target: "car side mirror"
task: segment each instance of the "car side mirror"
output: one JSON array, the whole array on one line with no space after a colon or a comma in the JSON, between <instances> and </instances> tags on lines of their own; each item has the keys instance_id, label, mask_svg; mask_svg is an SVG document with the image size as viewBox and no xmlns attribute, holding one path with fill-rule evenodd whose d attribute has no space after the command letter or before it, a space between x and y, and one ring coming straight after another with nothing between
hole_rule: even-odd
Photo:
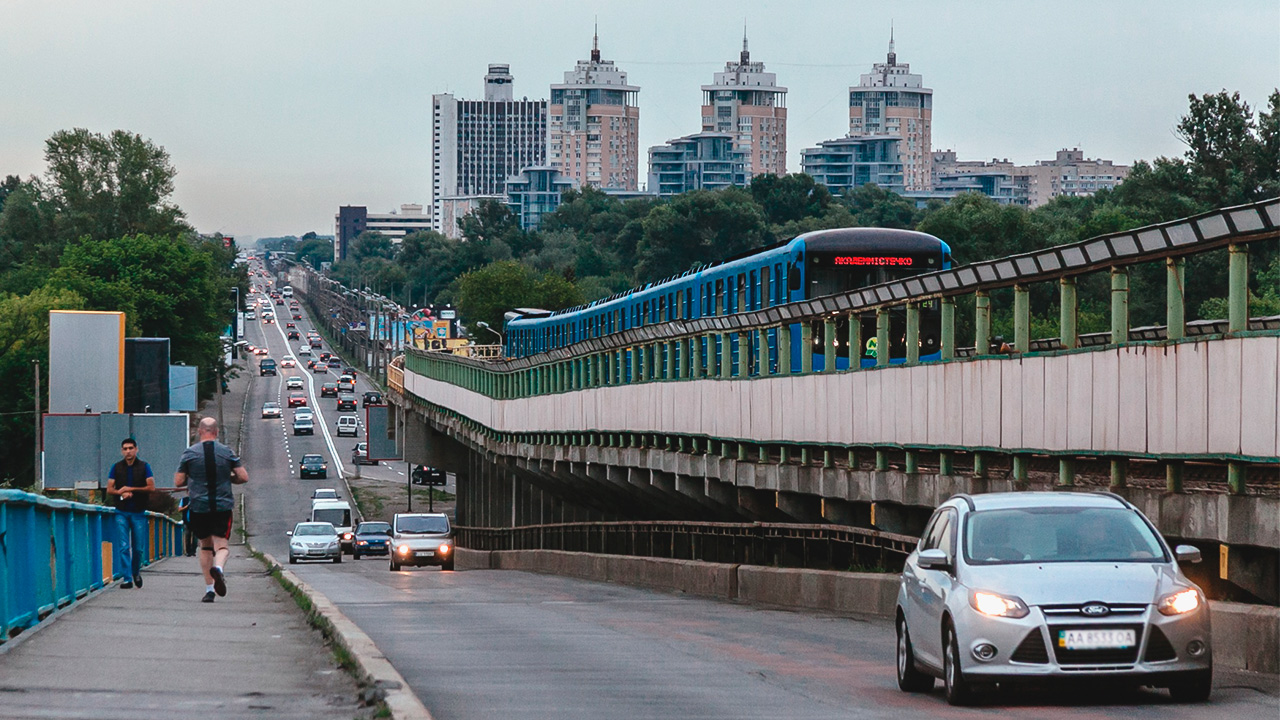
<instances>
[{"instance_id":1,"label":"car side mirror","mask_svg":"<svg viewBox=\"0 0 1280 720\"><path fill-rule=\"evenodd\" d=\"M931 548L920 552L917 558L917 564L922 569L932 569L945 570L950 569L951 563L945 551L935 548Z\"/></svg>"},{"instance_id":2,"label":"car side mirror","mask_svg":"<svg viewBox=\"0 0 1280 720\"><path fill-rule=\"evenodd\" d=\"M1200 550L1194 546L1186 545L1180 545L1175 548L1175 557L1178 562L1197 563L1202 562L1202 555Z\"/></svg>"},{"instance_id":3,"label":"car side mirror","mask_svg":"<svg viewBox=\"0 0 1280 720\"><path fill-rule=\"evenodd\" d=\"M286 533L284 533L288 536L292 536L293 535L293 531L286 531Z\"/></svg>"}]
</instances>

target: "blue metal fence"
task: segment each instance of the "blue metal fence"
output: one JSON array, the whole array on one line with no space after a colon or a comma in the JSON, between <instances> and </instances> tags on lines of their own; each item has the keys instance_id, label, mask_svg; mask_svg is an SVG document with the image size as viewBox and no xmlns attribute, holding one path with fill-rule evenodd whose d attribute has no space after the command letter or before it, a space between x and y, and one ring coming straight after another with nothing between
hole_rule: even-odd
<instances>
[{"instance_id":1,"label":"blue metal fence","mask_svg":"<svg viewBox=\"0 0 1280 720\"><path fill-rule=\"evenodd\" d=\"M52 612L102 588L112 580L121 576L119 569L112 567L112 549L119 540L113 508L51 498L16 490L0 490L0 644L14 634L37 623ZM160 514L148 512L148 556L144 558L144 565L182 552L182 529L180 523Z\"/></svg>"}]
</instances>

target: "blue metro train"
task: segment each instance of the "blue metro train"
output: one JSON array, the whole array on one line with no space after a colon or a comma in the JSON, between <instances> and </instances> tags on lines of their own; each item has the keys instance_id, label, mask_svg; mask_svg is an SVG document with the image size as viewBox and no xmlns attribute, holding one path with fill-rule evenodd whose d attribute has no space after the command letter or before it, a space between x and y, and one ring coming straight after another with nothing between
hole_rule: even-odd
<instances>
[{"instance_id":1,"label":"blue metro train","mask_svg":"<svg viewBox=\"0 0 1280 720\"><path fill-rule=\"evenodd\" d=\"M950 268L950 246L932 235L908 230L869 228L845 228L810 232L789 240L580 306L554 312L526 309L506 313L505 351L508 357L527 356L650 324L744 312L836 294L905 277ZM936 357L940 349L940 311L935 301L921 308L921 360ZM891 362L905 359L905 311L891 312ZM862 317L864 345L858 353L861 367L875 364L875 318ZM791 371L800 372L800 331L792 332ZM836 369L849 368L849 347L837 342ZM769 363L777 369L777 331L769 331ZM731 356L736 374L740 355L737 336L732 336ZM813 341L819 348L823 340L824 324L814 323ZM847 320L842 319L836 327L837 338L848 338ZM757 341L754 337L743 360L753 364ZM814 353L813 370L824 370L825 356ZM719 339L705 339L700 358L708 358L706 342L716 343L712 350L719 350ZM752 375L759 369L747 367Z\"/></svg>"}]
</instances>

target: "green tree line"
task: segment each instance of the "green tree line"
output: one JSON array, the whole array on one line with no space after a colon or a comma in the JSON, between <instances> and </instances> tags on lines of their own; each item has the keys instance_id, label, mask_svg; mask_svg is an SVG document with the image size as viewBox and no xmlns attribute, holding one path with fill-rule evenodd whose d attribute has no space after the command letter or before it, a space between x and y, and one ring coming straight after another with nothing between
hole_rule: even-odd
<instances>
[{"instance_id":1,"label":"green tree line","mask_svg":"<svg viewBox=\"0 0 1280 720\"><path fill-rule=\"evenodd\" d=\"M468 322L483 321L498 329L504 310L516 307L564 308L668 277L700 265L817 229L862 226L905 228L931 233L950 244L957 264L1008 256L1280 195L1280 92L1271 93L1265 109L1257 113L1235 92L1189 96L1188 113L1177 120L1175 132L1187 147L1183 156L1136 162L1125 182L1087 197L1060 197L1036 209L998 204L986 196L971 193L918 208L910 200L869 184L837 196L805 174L759 176L745 188L691 192L668 199L645 198L622 201L591 188L567 191L559 208L530 233L518 228L516 217L499 202L485 201L462 221L459 241L429 232L410 234L398 247L380 233L368 232L353 240L348 257L332 267L332 275L350 286L369 287L411 306L454 301ZM1227 287L1224 250L1193 258L1187 267L1189 318L1217 314ZM1131 277L1131 314L1134 325L1163 323L1164 267L1157 265L1135 267ZM1091 276L1080 286L1081 333L1108 329L1109 280ZM1044 282L1032 289L1033 332L1056 335L1057 293ZM994 295L994 332L1011 335L1010 292ZM1264 311L1276 294L1265 272L1253 277L1256 311ZM1275 248L1252 248L1252 262L1265 269L1275 262Z\"/></svg>"},{"instance_id":2,"label":"green tree line","mask_svg":"<svg viewBox=\"0 0 1280 720\"><path fill-rule=\"evenodd\" d=\"M0 474L0 481L27 486L34 481L32 446L34 439L33 360L43 364L41 396L48 398L49 311L57 308L125 312L127 336L169 337L172 362L199 368L201 397L211 397L222 356L219 337L231 319L231 288L247 293L247 276L234 266L236 248L224 246L222 236L198 236L171 198L177 172L164 148L139 135L119 130L103 135L82 128L55 132L45 144L46 174L24 180L10 174L0 186L0 376L10 380L11 391L0 397L0 433L14 450Z\"/></svg>"}]
</instances>

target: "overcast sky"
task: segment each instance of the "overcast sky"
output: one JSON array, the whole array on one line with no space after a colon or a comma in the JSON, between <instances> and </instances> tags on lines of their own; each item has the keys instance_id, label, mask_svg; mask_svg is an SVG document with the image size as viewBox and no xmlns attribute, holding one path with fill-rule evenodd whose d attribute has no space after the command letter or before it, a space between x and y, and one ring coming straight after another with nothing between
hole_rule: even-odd
<instances>
[{"instance_id":1,"label":"overcast sky","mask_svg":"<svg viewBox=\"0 0 1280 720\"><path fill-rule=\"evenodd\" d=\"M430 95L447 91L468 99L480 99L487 62L510 63L517 97L546 98L551 84L589 54L593 18L598 17L602 55L618 64L640 90L642 178L648 146L700 130L700 86L738 54L745 19L753 60L763 61L789 91L788 166L798 170L801 148L847 133L847 88L885 56L892 21L898 56L934 90L933 146L956 149L962 159L1006 158L1028 164L1067 146L1120 163L1183 152L1172 131L1191 94L1236 89L1257 108L1280 82L1280 4L1274 0L1198 0L948 1L865 3L838 0L705 2L698 0L635 0L624 2L505 0L358 2L15 0L0 0L0 176L42 174L44 140L60 128L129 129L167 148L178 171L176 200L199 230L246 237L332 231L338 205L368 205L372 213L430 200Z\"/></svg>"}]
</instances>

